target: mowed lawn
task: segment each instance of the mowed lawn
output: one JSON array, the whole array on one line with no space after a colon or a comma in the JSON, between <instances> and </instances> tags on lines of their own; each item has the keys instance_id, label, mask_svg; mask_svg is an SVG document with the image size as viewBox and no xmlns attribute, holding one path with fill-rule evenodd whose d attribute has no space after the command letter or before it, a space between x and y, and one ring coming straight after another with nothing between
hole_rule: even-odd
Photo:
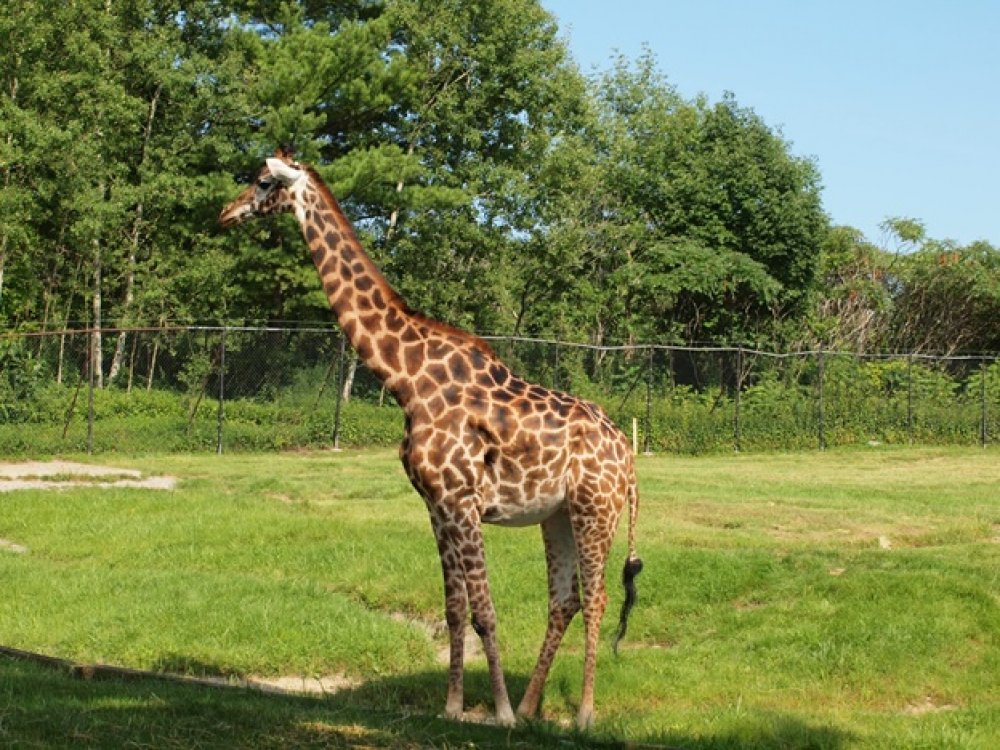
<instances>
[{"instance_id":1,"label":"mowed lawn","mask_svg":"<svg viewBox=\"0 0 1000 750\"><path fill-rule=\"evenodd\" d=\"M328 678L340 688L327 696L291 696L145 679L88 681L30 662L0 657L0 746L294 747L303 746L612 746L626 742L680 748L1000 748L1000 456L996 449L870 449L817 453L640 458L639 601L618 657L609 648L622 595L623 527L608 567L610 601L598 667L596 728L584 736L567 727L580 693L583 623L571 627L547 686L542 721L509 730L441 720L446 684L440 566L423 504L409 486L393 451L264 455L113 457L113 465L179 478L175 491L84 488L0 494L0 645L88 663L229 679ZM546 609L544 558L539 530L488 528L487 546L502 654L513 701L520 699L544 632ZM473 717L487 716L492 707L484 660L473 653L466 674L466 704Z\"/></svg>"}]
</instances>

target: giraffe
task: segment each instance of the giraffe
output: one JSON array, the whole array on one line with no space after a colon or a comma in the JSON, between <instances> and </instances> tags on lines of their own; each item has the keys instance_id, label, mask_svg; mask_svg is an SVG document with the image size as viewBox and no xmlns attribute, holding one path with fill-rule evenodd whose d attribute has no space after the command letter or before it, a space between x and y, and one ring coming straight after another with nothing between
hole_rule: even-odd
<instances>
[{"instance_id":1,"label":"giraffe","mask_svg":"<svg viewBox=\"0 0 1000 750\"><path fill-rule=\"evenodd\" d=\"M643 565L636 554L635 532L638 504L633 454L626 438L598 405L521 380L500 360L482 338L415 313L393 289L360 244L348 219L314 168L297 163L290 152L279 148L265 163L255 181L222 210L219 219L224 229L258 216L290 212L297 218L335 316L360 358L396 398L406 418L400 457L407 476L427 506L442 565L450 653L445 717L460 719L463 714L464 633L468 610L486 655L497 723L508 726L515 722L499 658L496 616L488 584L481 524L541 525L548 579L548 622L539 657L517 711L520 717L536 716L549 669L569 623L581 608L585 625L584 677L576 723L583 729L592 725L599 628L607 602L603 570L625 501L629 507L627 557L623 573L625 594L614 648L624 633L635 596L634 578Z\"/></svg>"}]
</instances>

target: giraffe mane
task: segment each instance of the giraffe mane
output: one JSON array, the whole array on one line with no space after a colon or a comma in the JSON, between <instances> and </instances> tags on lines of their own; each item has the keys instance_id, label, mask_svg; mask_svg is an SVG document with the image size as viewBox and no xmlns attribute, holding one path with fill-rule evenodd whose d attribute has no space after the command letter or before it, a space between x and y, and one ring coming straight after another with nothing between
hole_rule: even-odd
<instances>
[{"instance_id":1,"label":"giraffe mane","mask_svg":"<svg viewBox=\"0 0 1000 750\"><path fill-rule=\"evenodd\" d=\"M432 318L410 307L389 283L385 283L389 293L390 301L398 305L408 315L435 332L449 338L460 338L491 359L496 359L495 352L485 340L478 336L455 326ZM342 225L349 233L348 238L361 247L351 222L347 220L339 203L326 183L312 165L299 164L306 171L320 195L336 213L343 217Z\"/></svg>"}]
</instances>

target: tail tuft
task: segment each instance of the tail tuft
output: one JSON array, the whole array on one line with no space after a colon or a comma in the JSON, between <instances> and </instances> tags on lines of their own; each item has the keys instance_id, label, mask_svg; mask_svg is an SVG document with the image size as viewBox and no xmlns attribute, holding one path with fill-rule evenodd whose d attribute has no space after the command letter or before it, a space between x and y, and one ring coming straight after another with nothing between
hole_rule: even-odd
<instances>
[{"instance_id":1,"label":"tail tuft","mask_svg":"<svg viewBox=\"0 0 1000 750\"><path fill-rule=\"evenodd\" d=\"M631 557L626 562L623 570L622 579L625 595L621 610L619 626L613 644L613 651L617 656L619 643L627 631L627 623L630 612L637 600L637 594L634 579L643 569L643 561L636 557Z\"/></svg>"}]
</instances>

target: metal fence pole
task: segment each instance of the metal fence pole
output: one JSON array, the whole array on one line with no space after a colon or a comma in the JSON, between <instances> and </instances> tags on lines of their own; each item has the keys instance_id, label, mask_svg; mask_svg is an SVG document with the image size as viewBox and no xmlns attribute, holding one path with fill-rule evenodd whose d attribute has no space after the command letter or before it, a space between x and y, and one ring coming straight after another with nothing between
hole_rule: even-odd
<instances>
[{"instance_id":1,"label":"metal fence pole","mask_svg":"<svg viewBox=\"0 0 1000 750\"><path fill-rule=\"evenodd\" d=\"M95 344L95 336L100 333L93 331L88 334L88 352L87 359L88 381L88 408L86 450L89 455L93 453L94 411L94 398L95 382L94 361L97 348Z\"/></svg>"},{"instance_id":2,"label":"metal fence pole","mask_svg":"<svg viewBox=\"0 0 1000 750\"><path fill-rule=\"evenodd\" d=\"M652 398L654 371L654 347L650 346L648 352L646 400L645 430L644 441L644 452L647 456L652 454Z\"/></svg>"},{"instance_id":3,"label":"metal fence pole","mask_svg":"<svg viewBox=\"0 0 1000 750\"><path fill-rule=\"evenodd\" d=\"M911 353L907 359L907 427L908 443L912 446L914 438L913 385L913 357Z\"/></svg>"},{"instance_id":4,"label":"metal fence pole","mask_svg":"<svg viewBox=\"0 0 1000 750\"><path fill-rule=\"evenodd\" d=\"M344 362L346 354L346 336L341 332L340 341L338 371L338 385L336 391L334 422L332 437L334 450L340 450L341 409L342 405L344 380Z\"/></svg>"},{"instance_id":5,"label":"metal fence pole","mask_svg":"<svg viewBox=\"0 0 1000 750\"><path fill-rule=\"evenodd\" d=\"M981 359L981 385L980 389L981 405L981 418L980 433L981 447L986 448L988 441L988 432L987 395L986 380L987 372L986 359Z\"/></svg>"},{"instance_id":6,"label":"metal fence pole","mask_svg":"<svg viewBox=\"0 0 1000 750\"><path fill-rule=\"evenodd\" d=\"M217 423L217 442L216 451L217 455L222 455L223 451L223 436L225 413L224 403L225 399L226 336L226 327L221 328L221 335L219 365L219 384Z\"/></svg>"},{"instance_id":7,"label":"metal fence pole","mask_svg":"<svg viewBox=\"0 0 1000 750\"><path fill-rule=\"evenodd\" d=\"M741 452L741 393L743 381L743 351L742 347L738 347L736 353L736 388L734 396L734 448L736 452Z\"/></svg>"},{"instance_id":8,"label":"metal fence pole","mask_svg":"<svg viewBox=\"0 0 1000 750\"><path fill-rule=\"evenodd\" d=\"M552 386L553 390L558 390L560 383L559 379L560 357L560 343L558 339L554 345L554 359L552 381Z\"/></svg>"},{"instance_id":9,"label":"metal fence pole","mask_svg":"<svg viewBox=\"0 0 1000 750\"><path fill-rule=\"evenodd\" d=\"M818 363L818 446L820 450L825 450L826 446L825 427L824 377L824 353L821 348L817 353Z\"/></svg>"}]
</instances>

